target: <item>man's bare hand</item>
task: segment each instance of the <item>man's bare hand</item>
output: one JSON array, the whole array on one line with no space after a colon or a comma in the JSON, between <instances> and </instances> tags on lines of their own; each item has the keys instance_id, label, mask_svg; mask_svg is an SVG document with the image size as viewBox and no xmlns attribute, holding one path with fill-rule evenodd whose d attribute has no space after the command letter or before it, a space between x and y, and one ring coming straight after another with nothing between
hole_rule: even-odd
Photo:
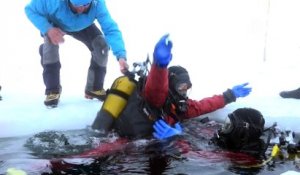
<instances>
[{"instance_id":1,"label":"man's bare hand","mask_svg":"<svg viewBox=\"0 0 300 175\"><path fill-rule=\"evenodd\" d=\"M48 38L50 39L51 43L55 45L59 45L59 44L64 42L64 38L63 37L65 34L61 29L54 27L50 29L49 30L47 33Z\"/></svg>"},{"instance_id":2,"label":"man's bare hand","mask_svg":"<svg viewBox=\"0 0 300 175\"><path fill-rule=\"evenodd\" d=\"M129 65L127 63L125 58L119 58L119 62L121 74L122 72L123 74L127 72L129 68Z\"/></svg>"}]
</instances>

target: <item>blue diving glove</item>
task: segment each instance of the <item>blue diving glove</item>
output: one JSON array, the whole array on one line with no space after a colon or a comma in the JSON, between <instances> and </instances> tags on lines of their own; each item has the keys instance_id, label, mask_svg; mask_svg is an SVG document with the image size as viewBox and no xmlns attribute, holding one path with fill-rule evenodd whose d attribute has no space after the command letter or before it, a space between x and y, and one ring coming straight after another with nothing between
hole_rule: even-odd
<instances>
[{"instance_id":1,"label":"blue diving glove","mask_svg":"<svg viewBox=\"0 0 300 175\"><path fill-rule=\"evenodd\" d=\"M248 95L249 95L250 91L251 93L252 88L250 87L245 87L250 83L243 83L245 84L237 85L235 86L231 89L236 98L240 97L244 97Z\"/></svg>"},{"instance_id":2,"label":"blue diving glove","mask_svg":"<svg viewBox=\"0 0 300 175\"><path fill-rule=\"evenodd\" d=\"M154 62L154 63L160 67L164 68L168 66L168 65L172 59L172 55L171 51L173 44L171 40L170 42L169 35L170 34L166 34L156 43L153 54Z\"/></svg>"},{"instance_id":3,"label":"blue diving glove","mask_svg":"<svg viewBox=\"0 0 300 175\"><path fill-rule=\"evenodd\" d=\"M166 139L173 136L182 134L182 129L179 123L176 123L174 128L167 124L164 120L160 119L161 120L156 121L153 127L155 131L153 134L154 137L160 140Z\"/></svg>"}]
</instances>

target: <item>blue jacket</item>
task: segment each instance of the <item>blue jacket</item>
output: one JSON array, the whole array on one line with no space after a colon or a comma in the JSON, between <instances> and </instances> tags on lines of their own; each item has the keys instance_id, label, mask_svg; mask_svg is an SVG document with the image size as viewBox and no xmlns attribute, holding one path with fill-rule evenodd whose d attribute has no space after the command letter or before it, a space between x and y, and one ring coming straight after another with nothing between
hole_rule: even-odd
<instances>
[{"instance_id":1,"label":"blue jacket","mask_svg":"<svg viewBox=\"0 0 300 175\"><path fill-rule=\"evenodd\" d=\"M68 0L32 0L25 8L25 12L30 21L38 28L44 36L48 31L48 30L54 26L58 27L62 30L68 32L74 32L79 31L93 24L96 19L99 23L104 34L106 40L112 49L114 55L118 58L126 58L126 52L123 39L122 34L118 27L117 23L113 20L107 8L104 0L93 0L88 12L80 14L73 13L68 3Z\"/></svg>"}]
</instances>

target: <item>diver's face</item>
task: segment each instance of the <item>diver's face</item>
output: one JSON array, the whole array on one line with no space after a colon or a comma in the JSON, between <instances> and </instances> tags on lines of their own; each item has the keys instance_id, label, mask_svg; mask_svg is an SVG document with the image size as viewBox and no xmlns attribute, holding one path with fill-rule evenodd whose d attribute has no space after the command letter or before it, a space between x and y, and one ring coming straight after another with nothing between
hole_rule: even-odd
<instances>
[{"instance_id":1,"label":"diver's face","mask_svg":"<svg viewBox=\"0 0 300 175\"><path fill-rule=\"evenodd\" d=\"M188 84L186 83L180 83L177 88L178 89L176 89L179 94L184 97L187 97L188 95L188 91L190 88Z\"/></svg>"}]
</instances>

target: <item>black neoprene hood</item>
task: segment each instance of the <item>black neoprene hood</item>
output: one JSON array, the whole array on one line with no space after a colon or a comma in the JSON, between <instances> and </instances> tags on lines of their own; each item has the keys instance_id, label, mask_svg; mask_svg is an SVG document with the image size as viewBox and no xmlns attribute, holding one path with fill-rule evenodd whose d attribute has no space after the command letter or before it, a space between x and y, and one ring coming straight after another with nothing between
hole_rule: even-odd
<instances>
[{"instance_id":1,"label":"black neoprene hood","mask_svg":"<svg viewBox=\"0 0 300 175\"><path fill-rule=\"evenodd\" d=\"M188 72L186 69L180 66L172 66L168 68L169 72L169 88L172 90L176 90L180 84L185 83L189 86L188 87L189 89L192 85Z\"/></svg>"}]
</instances>

